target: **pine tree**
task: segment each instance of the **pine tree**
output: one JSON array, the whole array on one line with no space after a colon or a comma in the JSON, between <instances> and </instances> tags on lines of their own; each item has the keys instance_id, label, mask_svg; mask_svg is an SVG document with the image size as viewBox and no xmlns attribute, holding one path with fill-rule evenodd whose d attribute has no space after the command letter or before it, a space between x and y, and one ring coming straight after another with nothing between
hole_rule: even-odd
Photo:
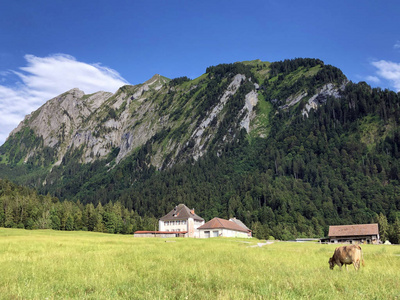
<instances>
[{"instance_id":1,"label":"pine tree","mask_svg":"<svg viewBox=\"0 0 400 300\"><path fill-rule=\"evenodd\" d=\"M388 240L389 228L388 222L386 216L381 213L378 216L377 220L379 228L379 232L381 241L384 242L387 240Z\"/></svg>"},{"instance_id":2,"label":"pine tree","mask_svg":"<svg viewBox=\"0 0 400 300\"><path fill-rule=\"evenodd\" d=\"M4 227L5 215L4 211L3 200L1 196L0 199L0 227Z\"/></svg>"},{"instance_id":3,"label":"pine tree","mask_svg":"<svg viewBox=\"0 0 400 300\"><path fill-rule=\"evenodd\" d=\"M400 219L398 218L396 218L395 222L392 224L390 232L390 241L395 244L400 244Z\"/></svg>"}]
</instances>

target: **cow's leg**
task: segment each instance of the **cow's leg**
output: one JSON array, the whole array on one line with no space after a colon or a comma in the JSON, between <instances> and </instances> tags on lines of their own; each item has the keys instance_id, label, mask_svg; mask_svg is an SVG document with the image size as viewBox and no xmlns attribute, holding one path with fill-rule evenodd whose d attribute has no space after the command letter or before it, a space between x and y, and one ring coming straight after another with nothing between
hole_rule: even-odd
<instances>
[{"instance_id":1,"label":"cow's leg","mask_svg":"<svg viewBox=\"0 0 400 300\"><path fill-rule=\"evenodd\" d=\"M348 266L349 265L345 264L346 271L348 271Z\"/></svg>"}]
</instances>

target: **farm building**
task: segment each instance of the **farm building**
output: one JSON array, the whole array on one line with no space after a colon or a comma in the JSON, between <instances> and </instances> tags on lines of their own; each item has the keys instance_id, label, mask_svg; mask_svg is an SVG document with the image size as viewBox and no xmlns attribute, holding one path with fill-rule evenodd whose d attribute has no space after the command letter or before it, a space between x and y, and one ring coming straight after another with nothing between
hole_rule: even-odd
<instances>
[{"instance_id":1,"label":"farm building","mask_svg":"<svg viewBox=\"0 0 400 300\"><path fill-rule=\"evenodd\" d=\"M167 214L159 219L159 232L170 232L181 233L180 237L181 236L190 237L199 237L198 227L204 224L204 219L195 214L194 209L189 209L185 204L180 204L177 206Z\"/></svg>"},{"instance_id":2,"label":"farm building","mask_svg":"<svg viewBox=\"0 0 400 300\"><path fill-rule=\"evenodd\" d=\"M186 231L180 232L173 232L167 231L169 232L163 231L137 231L135 232L134 233L134 237L158 237L162 238L177 237L183 237L185 236L187 232Z\"/></svg>"},{"instance_id":3,"label":"farm building","mask_svg":"<svg viewBox=\"0 0 400 300\"><path fill-rule=\"evenodd\" d=\"M251 231L246 227L237 224L236 222L219 218L214 218L203 225L198 228L200 238L220 237L235 237L246 238L251 237Z\"/></svg>"},{"instance_id":4,"label":"farm building","mask_svg":"<svg viewBox=\"0 0 400 300\"><path fill-rule=\"evenodd\" d=\"M229 221L231 221L246 229L248 232L249 237L252 237L252 232L241 220L237 219L234 217L235 218L230 218Z\"/></svg>"},{"instance_id":5,"label":"farm building","mask_svg":"<svg viewBox=\"0 0 400 300\"><path fill-rule=\"evenodd\" d=\"M328 237L327 241L331 243L364 243L377 244L380 242L379 237L379 231L378 224L361 224L359 225L346 225L330 226L329 229Z\"/></svg>"}]
</instances>

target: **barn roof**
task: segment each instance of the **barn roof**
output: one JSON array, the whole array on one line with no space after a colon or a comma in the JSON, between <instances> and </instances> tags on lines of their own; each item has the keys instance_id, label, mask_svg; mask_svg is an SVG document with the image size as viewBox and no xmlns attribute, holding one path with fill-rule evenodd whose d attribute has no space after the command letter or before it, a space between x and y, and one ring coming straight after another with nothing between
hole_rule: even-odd
<instances>
[{"instance_id":1,"label":"barn roof","mask_svg":"<svg viewBox=\"0 0 400 300\"><path fill-rule=\"evenodd\" d=\"M239 225L234 222L216 217L214 218L198 228L199 229L226 229L244 232L248 232L248 230L243 227Z\"/></svg>"},{"instance_id":2,"label":"barn roof","mask_svg":"<svg viewBox=\"0 0 400 300\"><path fill-rule=\"evenodd\" d=\"M193 218L194 220L203 221L205 220L194 213L194 209L190 210L187 206L183 204L180 204L177 206L166 215L159 219L162 221L186 220L189 218Z\"/></svg>"},{"instance_id":3,"label":"barn roof","mask_svg":"<svg viewBox=\"0 0 400 300\"><path fill-rule=\"evenodd\" d=\"M374 223L376 224L370 224L350 225L346 225L330 226L328 236L331 237L355 236L372 235L378 235L379 233L378 224Z\"/></svg>"},{"instance_id":4,"label":"barn roof","mask_svg":"<svg viewBox=\"0 0 400 300\"><path fill-rule=\"evenodd\" d=\"M134 234L185 234L188 232L186 231L135 231Z\"/></svg>"},{"instance_id":5,"label":"barn roof","mask_svg":"<svg viewBox=\"0 0 400 300\"><path fill-rule=\"evenodd\" d=\"M248 231L251 231L241 220L237 219L234 217L235 218L230 218L229 221L233 222L242 227Z\"/></svg>"}]
</instances>

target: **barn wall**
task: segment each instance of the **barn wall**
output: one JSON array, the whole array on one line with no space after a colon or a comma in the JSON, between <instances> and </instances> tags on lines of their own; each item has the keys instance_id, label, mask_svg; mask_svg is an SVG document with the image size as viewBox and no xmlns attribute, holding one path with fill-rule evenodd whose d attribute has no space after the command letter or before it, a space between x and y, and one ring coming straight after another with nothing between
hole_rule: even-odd
<instances>
[{"instance_id":1,"label":"barn wall","mask_svg":"<svg viewBox=\"0 0 400 300\"><path fill-rule=\"evenodd\" d=\"M377 244L381 241L379 241L379 237L375 235L372 236L370 235L366 236L359 236L339 237L329 237L329 242L332 243L366 243Z\"/></svg>"},{"instance_id":2,"label":"barn wall","mask_svg":"<svg viewBox=\"0 0 400 300\"><path fill-rule=\"evenodd\" d=\"M248 236L247 232L235 231L236 230L223 229L222 236L227 237L244 238L249 238L249 234Z\"/></svg>"},{"instance_id":3,"label":"barn wall","mask_svg":"<svg viewBox=\"0 0 400 300\"><path fill-rule=\"evenodd\" d=\"M201 229L200 232L200 238L204 238L220 236L225 237L244 238L250 238L250 237L246 232L242 232L228 229ZM209 232L209 235L206 233Z\"/></svg>"}]
</instances>

